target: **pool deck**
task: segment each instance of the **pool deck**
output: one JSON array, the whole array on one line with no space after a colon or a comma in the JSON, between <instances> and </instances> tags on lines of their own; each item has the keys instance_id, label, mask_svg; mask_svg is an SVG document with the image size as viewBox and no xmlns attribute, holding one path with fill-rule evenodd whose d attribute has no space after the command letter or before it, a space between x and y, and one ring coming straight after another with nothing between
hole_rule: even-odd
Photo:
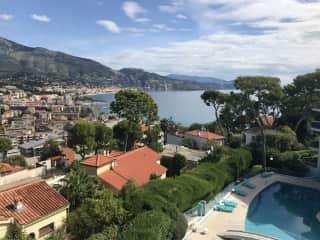
<instances>
[{"instance_id":1,"label":"pool deck","mask_svg":"<svg viewBox=\"0 0 320 240\"><path fill-rule=\"evenodd\" d=\"M277 182L282 182L315 189L320 191L320 183L310 179L300 178L277 174L271 176L266 178L262 178L261 176L257 176L250 178L250 181L256 185L256 189L249 189L244 186L240 187L249 193L246 197L242 197L235 194L230 194L227 199L236 201L239 203L233 213L228 213L210 210L208 214L201 219L199 218L198 222L193 224L196 226L197 230L196 232L192 232L190 226L184 239L187 240L220 240L222 239L216 235L223 232L230 230L236 230L245 231L245 222L248 209L251 202L257 194L270 185ZM203 229L208 228L208 233L202 234Z\"/></svg>"}]
</instances>

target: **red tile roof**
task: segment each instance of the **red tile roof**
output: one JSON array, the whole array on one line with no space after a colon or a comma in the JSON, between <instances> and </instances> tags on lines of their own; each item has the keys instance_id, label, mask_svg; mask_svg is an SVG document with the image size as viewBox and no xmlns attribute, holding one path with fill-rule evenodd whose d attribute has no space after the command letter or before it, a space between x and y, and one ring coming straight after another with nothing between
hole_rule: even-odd
<instances>
[{"instance_id":1,"label":"red tile roof","mask_svg":"<svg viewBox=\"0 0 320 240\"><path fill-rule=\"evenodd\" d=\"M260 118L261 122L264 127L272 127L274 123L274 117L272 116L265 116Z\"/></svg>"},{"instance_id":2,"label":"red tile roof","mask_svg":"<svg viewBox=\"0 0 320 240\"><path fill-rule=\"evenodd\" d=\"M159 176L165 173L167 169L156 162L160 159L160 155L158 153L147 147L141 147L143 148L136 149L121 155L115 159L115 165L112 169L105 172L99 175L99 177L117 190L121 190L126 183L129 179L135 179L137 186L141 186L149 182L151 173L155 173Z\"/></svg>"},{"instance_id":3,"label":"red tile roof","mask_svg":"<svg viewBox=\"0 0 320 240\"><path fill-rule=\"evenodd\" d=\"M206 139L211 140L223 140L224 138L224 136L213 133L207 131L193 130L194 131L189 131L185 132L185 135L190 135L195 136Z\"/></svg>"},{"instance_id":4,"label":"red tile roof","mask_svg":"<svg viewBox=\"0 0 320 240\"><path fill-rule=\"evenodd\" d=\"M113 151L108 155L99 154L88 158L82 161L81 162L82 165L92 166L97 167L99 167L111 162L117 157L123 154L124 154L124 152L118 151Z\"/></svg>"},{"instance_id":5,"label":"red tile roof","mask_svg":"<svg viewBox=\"0 0 320 240\"><path fill-rule=\"evenodd\" d=\"M62 156L63 154L66 158L68 165L71 165L75 159L75 151L74 153L73 149L66 147L65 147L61 149Z\"/></svg>"},{"instance_id":6,"label":"red tile roof","mask_svg":"<svg viewBox=\"0 0 320 240\"><path fill-rule=\"evenodd\" d=\"M24 168L19 168L9 165L11 164L4 163L0 163L0 174L3 173L10 173L17 172L23 169Z\"/></svg>"},{"instance_id":7,"label":"red tile roof","mask_svg":"<svg viewBox=\"0 0 320 240\"><path fill-rule=\"evenodd\" d=\"M33 222L38 219L58 210L69 206L69 202L61 195L53 189L44 181L37 181L35 182L31 182L0 192L0 211L2 218L8 218L12 217L21 225L28 224ZM23 207L22 209L18 211L13 209L13 202L15 199L19 199L22 201Z\"/></svg>"}]
</instances>

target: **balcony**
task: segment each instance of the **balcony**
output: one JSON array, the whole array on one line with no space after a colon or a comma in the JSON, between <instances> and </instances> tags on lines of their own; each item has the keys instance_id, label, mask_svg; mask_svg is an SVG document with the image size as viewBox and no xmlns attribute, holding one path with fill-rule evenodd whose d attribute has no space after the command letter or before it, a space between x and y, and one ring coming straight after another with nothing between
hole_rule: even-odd
<instances>
[{"instance_id":1,"label":"balcony","mask_svg":"<svg viewBox=\"0 0 320 240\"><path fill-rule=\"evenodd\" d=\"M311 128L313 131L320 132L320 121L313 121L311 124Z\"/></svg>"}]
</instances>

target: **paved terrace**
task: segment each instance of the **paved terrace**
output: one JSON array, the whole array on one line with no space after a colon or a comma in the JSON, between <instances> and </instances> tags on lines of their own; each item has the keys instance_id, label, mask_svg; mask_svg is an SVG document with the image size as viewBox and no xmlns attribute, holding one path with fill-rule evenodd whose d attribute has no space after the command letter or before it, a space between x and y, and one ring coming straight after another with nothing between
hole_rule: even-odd
<instances>
[{"instance_id":1,"label":"paved terrace","mask_svg":"<svg viewBox=\"0 0 320 240\"><path fill-rule=\"evenodd\" d=\"M255 189L249 189L243 186L240 187L249 193L246 197L242 197L235 194L231 194L226 197L227 199L236 201L239 203L233 213L228 213L210 210L210 212L194 225L198 228L196 233L191 232L191 226L186 235L185 240L220 240L222 239L216 235L229 230L234 230L245 231L245 221L249 205L256 195L265 188L270 185L277 182L282 182L311 188L316 189L320 191L320 183L313 180L309 179L300 178L277 174L275 174L267 178L263 178L260 176L256 176L250 179L250 181L257 185ZM201 234L201 233L205 227L209 230L206 235Z\"/></svg>"},{"instance_id":2,"label":"paved terrace","mask_svg":"<svg viewBox=\"0 0 320 240\"><path fill-rule=\"evenodd\" d=\"M206 156L206 152L204 151L196 150L187 148L183 146L171 144L168 144L164 146L164 151L160 154L163 156L168 156L172 157L173 156L177 153L182 155L186 157L187 160L192 161L198 161L202 159L202 158Z\"/></svg>"}]
</instances>

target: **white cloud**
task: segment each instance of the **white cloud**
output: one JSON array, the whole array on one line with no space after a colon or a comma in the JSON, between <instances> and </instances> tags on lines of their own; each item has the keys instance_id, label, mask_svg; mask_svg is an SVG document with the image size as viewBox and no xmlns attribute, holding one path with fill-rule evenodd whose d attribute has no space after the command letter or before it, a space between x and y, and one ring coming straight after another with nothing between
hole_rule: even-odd
<instances>
[{"instance_id":1,"label":"white cloud","mask_svg":"<svg viewBox=\"0 0 320 240\"><path fill-rule=\"evenodd\" d=\"M151 31L155 32L162 31L173 31L176 29L166 26L168 25L162 24L154 24L152 27Z\"/></svg>"},{"instance_id":2,"label":"white cloud","mask_svg":"<svg viewBox=\"0 0 320 240\"><path fill-rule=\"evenodd\" d=\"M9 21L13 19L13 15L7 14L0 14L0 20L7 21Z\"/></svg>"},{"instance_id":3,"label":"white cloud","mask_svg":"<svg viewBox=\"0 0 320 240\"><path fill-rule=\"evenodd\" d=\"M109 31L113 33L119 33L121 32L121 28L114 22L109 20L98 20L96 23L101 26L108 30Z\"/></svg>"},{"instance_id":4,"label":"white cloud","mask_svg":"<svg viewBox=\"0 0 320 240\"><path fill-rule=\"evenodd\" d=\"M134 1L125 1L122 6L123 10L128 17L134 21L141 23L149 22L150 20L149 18L143 17L138 17L142 14L146 13L147 11L138 3Z\"/></svg>"},{"instance_id":5,"label":"white cloud","mask_svg":"<svg viewBox=\"0 0 320 240\"><path fill-rule=\"evenodd\" d=\"M178 14L177 13L176 18L184 20L188 19L186 18L188 17L182 14Z\"/></svg>"},{"instance_id":6,"label":"white cloud","mask_svg":"<svg viewBox=\"0 0 320 240\"><path fill-rule=\"evenodd\" d=\"M51 21L51 20L48 16L44 15L31 14L33 15L29 16L34 20L36 21L43 22L47 23Z\"/></svg>"},{"instance_id":7,"label":"white cloud","mask_svg":"<svg viewBox=\"0 0 320 240\"><path fill-rule=\"evenodd\" d=\"M160 10L176 15L181 13L196 23L199 29L192 29L201 33L202 37L193 40L169 43L168 47L156 47L138 50L129 49L114 55L101 55L96 57L106 64L116 68L127 67L137 67L164 74L171 73L177 73L219 77L227 79L233 79L240 75L250 75L261 74L281 77L285 84L297 75L314 70L320 66L320 60L319 56L320 48L320 1L278 0L190 0L172 0L169 5L159 7ZM164 31L168 27L164 24L154 24L152 30L157 31Z\"/></svg>"}]
</instances>

